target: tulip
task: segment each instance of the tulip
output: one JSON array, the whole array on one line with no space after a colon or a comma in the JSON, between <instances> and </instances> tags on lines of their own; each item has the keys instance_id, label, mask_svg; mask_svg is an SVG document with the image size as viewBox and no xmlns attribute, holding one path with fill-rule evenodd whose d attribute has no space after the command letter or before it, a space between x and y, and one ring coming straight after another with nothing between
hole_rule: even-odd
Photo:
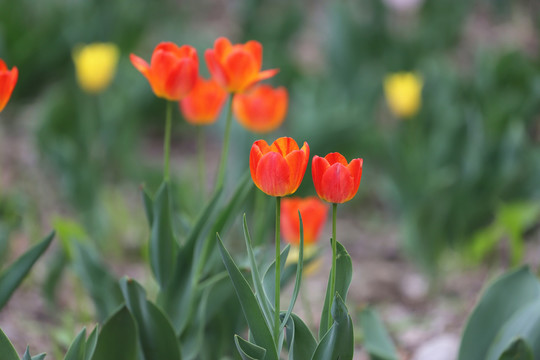
<instances>
[{"instance_id":1,"label":"tulip","mask_svg":"<svg viewBox=\"0 0 540 360\"><path fill-rule=\"evenodd\" d=\"M217 119L228 95L213 79L207 80L199 78L195 86L189 94L184 99L180 100L179 105L181 111L186 121L194 125L206 125L214 123Z\"/></svg>"},{"instance_id":2,"label":"tulip","mask_svg":"<svg viewBox=\"0 0 540 360\"><path fill-rule=\"evenodd\" d=\"M240 124L252 132L261 133L271 132L276 129L283 123L287 111L288 101L288 94L286 89L282 87L275 89L268 85L259 85L251 91L235 95L233 101L233 111Z\"/></svg>"},{"instance_id":3,"label":"tulip","mask_svg":"<svg viewBox=\"0 0 540 360\"><path fill-rule=\"evenodd\" d=\"M250 170L252 178L256 186L262 191L270 196L281 197L294 193L298 188L302 180L307 166L309 154L309 145L305 142L300 150L294 139L287 137L282 137L275 141L269 146L265 140L258 140L252 146L250 154Z\"/></svg>"},{"instance_id":4,"label":"tulip","mask_svg":"<svg viewBox=\"0 0 540 360\"><path fill-rule=\"evenodd\" d=\"M342 203L351 200L355 195L359 187L362 173L362 169L363 159L354 159L348 164L346 159L340 153L330 153L323 158L315 155L312 162L312 173L314 185L317 193L320 198L331 203Z\"/></svg>"},{"instance_id":5,"label":"tulip","mask_svg":"<svg viewBox=\"0 0 540 360\"><path fill-rule=\"evenodd\" d=\"M74 49L73 56L78 84L85 91L92 94L100 93L109 86L115 74L119 56L119 49L114 43L93 43L88 45L78 47Z\"/></svg>"},{"instance_id":6,"label":"tulip","mask_svg":"<svg viewBox=\"0 0 540 360\"><path fill-rule=\"evenodd\" d=\"M387 103L390 109L395 116L401 118L409 118L417 114L421 106L421 95L423 84L421 77L414 73L408 72L400 72L386 76L384 83L384 89Z\"/></svg>"},{"instance_id":7,"label":"tulip","mask_svg":"<svg viewBox=\"0 0 540 360\"><path fill-rule=\"evenodd\" d=\"M4 109L10 98L18 78L18 70L15 66L9 71L4 61L0 58L0 113Z\"/></svg>"},{"instance_id":8,"label":"tulip","mask_svg":"<svg viewBox=\"0 0 540 360\"><path fill-rule=\"evenodd\" d=\"M192 46L186 45L179 47L173 43L169 42L161 42L154 50L152 56L150 65L143 59L133 54L130 55L130 59L135 68L141 72L148 80L156 96L173 101L177 101L187 96L196 84L198 76L198 59L196 51Z\"/></svg>"},{"instance_id":9,"label":"tulip","mask_svg":"<svg viewBox=\"0 0 540 360\"><path fill-rule=\"evenodd\" d=\"M298 246L300 242L300 226L298 212L301 214L304 231L304 242L306 246L313 245L317 242L321 231L326 221L328 213L328 205L322 202L316 197L310 197L304 198L295 197L291 198L284 198L281 203L281 234L286 241L292 245Z\"/></svg>"},{"instance_id":10,"label":"tulip","mask_svg":"<svg viewBox=\"0 0 540 360\"><path fill-rule=\"evenodd\" d=\"M208 68L213 78L224 88L228 91L236 93L243 92L249 87L262 80L267 79L275 75L279 71L276 69L261 71L262 65L262 46L259 42L251 40L244 44L238 44L232 45L228 38L220 37L215 41L213 49L206 50L205 57Z\"/></svg>"}]
</instances>

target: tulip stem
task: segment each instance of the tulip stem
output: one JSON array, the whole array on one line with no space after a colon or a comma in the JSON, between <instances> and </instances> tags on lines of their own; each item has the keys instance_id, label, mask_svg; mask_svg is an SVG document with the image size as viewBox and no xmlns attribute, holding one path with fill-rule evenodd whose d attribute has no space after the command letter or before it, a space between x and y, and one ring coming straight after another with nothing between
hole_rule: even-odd
<instances>
[{"instance_id":1,"label":"tulip stem","mask_svg":"<svg viewBox=\"0 0 540 360\"><path fill-rule=\"evenodd\" d=\"M227 109L226 121L222 152L221 158L218 171L218 175L216 184L216 188L223 186L225 175L226 165L228 153L229 145L230 132L232 120L232 102L234 94L231 94L229 97Z\"/></svg>"},{"instance_id":2,"label":"tulip stem","mask_svg":"<svg viewBox=\"0 0 540 360\"><path fill-rule=\"evenodd\" d=\"M197 135L198 157L198 161L199 179L201 190L201 196L204 201L205 195L206 184L205 165L205 137L204 130L202 126L197 126Z\"/></svg>"},{"instance_id":3,"label":"tulip stem","mask_svg":"<svg viewBox=\"0 0 540 360\"><path fill-rule=\"evenodd\" d=\"M276 348L279 349L280 317L280 290L281 276L280 271L281 269L280 249L280 209L281 197L277 196L276 199L276 217L275 240L275 250L276 254L275 269L275 292L274 333L274 339L276 344Z\"/></svg>"},{"instance_id":4,"label":"tulip stem","mask_svg":"<svg viewBox=\"0 0 540 360\"><path fill-rule=\"evenodd\" d=\"M332 262L330 284L330 294L328 312L328 328L330 328L332 323L332 317L331 312L333 301L335 294L336 270L337 248L336 227L337 207L337 203L333 203L332 206Z\"/></svg>"},{"instance_id":5,"label":"tulip stem","mask_svg":"<svg viewBox=\"0 0 540 360\"><path fill-rule=\"evenodd\" d=\"M165 134L164 147L164 182L168 182L170 178L170 148L171 138L172 116L172 101L167 101L166 114Z\"/></svg>"}]
</instances>

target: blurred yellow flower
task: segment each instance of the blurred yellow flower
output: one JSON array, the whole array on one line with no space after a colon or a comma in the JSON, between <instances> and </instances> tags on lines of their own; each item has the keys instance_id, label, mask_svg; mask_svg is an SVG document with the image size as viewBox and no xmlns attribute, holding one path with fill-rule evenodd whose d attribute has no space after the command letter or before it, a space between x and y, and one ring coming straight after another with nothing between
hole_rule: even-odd
<instances>
[{"instance_id":1,"label":"blurred yellow flower","mask_svg":"<svg viewBox=\"0 0 540 360\"><path fill-rule=\"evenodd\" d=\"M111 82L114 76L119 57L119 49L114 43L93 43L86 45L82 45L75 48L73 52L73 58L75 65L77 80L81 88L88 93L98 93L104 90Z\"/></svg>"},{"instance_id":2,"label":"blurred yellow flower","mask_svg":"<svg viewBox=\"0 0 540 360\"><path fill-rule=\"evenodd\" d=\"M421 106L421 95L423 84L422 78L417 74L410 72L399 72L387 75L384 81L384 90L387 102L390 109L395 116L402 118L409 118L417 114Z\"/></svg>"},{"instance_id":3,"label":"blurred yellow flower","mask_svg":"<svg viewBox=\"0 0 540 360\"><path fill-rule=\"evenodd\" d=\"M319 250L317 244L306 244L304 247L304 254L303 258L304 262L311 260L311 261L308 265L304 267L303 272L305 276L309 276L315 273L319 269L322 264L322 259L319 257L318 252ZM299 262L299 252L300 248L296 245L291 245L290 249L289 254L286 261L286 265L295 264Z\"/></svg>"}]
</instances>

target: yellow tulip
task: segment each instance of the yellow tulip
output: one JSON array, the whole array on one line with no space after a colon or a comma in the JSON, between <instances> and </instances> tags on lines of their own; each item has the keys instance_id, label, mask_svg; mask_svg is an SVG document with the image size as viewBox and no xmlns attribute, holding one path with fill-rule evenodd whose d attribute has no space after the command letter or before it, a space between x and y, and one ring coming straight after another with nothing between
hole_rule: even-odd
<instances>
[{"instance_id":1,"label":"yellow tulip","mask_svg":"<svg viewBox=\"0 0 540 360\"><path fill-rule=\"evenodd\" d=\"M417 74L410 72L399 72L387 75L384 81L384 89L387 103L390 109L395 116L401 118L409 118L417 114L421 106L421 95L423 84L422 78Z\"/></svg>"},{"instance_id":2,"label":"yellow tulip","mask_svg":"<svg viewBox=\"0 0 540 360\"><path fill-rule=\"evenodd\" d=\"M93 43L87 45L76 47L73 52L73 58L75 66L77 78L80 87L86 92L94 94L101 92L110 84L114 76L119 57L119 49L114 43Z\"/></svg>"}]
</instances>

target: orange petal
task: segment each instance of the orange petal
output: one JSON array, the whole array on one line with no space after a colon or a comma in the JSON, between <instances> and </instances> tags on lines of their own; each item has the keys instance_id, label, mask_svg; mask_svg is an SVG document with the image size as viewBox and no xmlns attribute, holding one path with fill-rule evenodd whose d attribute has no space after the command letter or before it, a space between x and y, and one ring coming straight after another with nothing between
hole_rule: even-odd
<instances>
[{"instance_id":1,"label":"orange petal","mask_svg":"<svg viewBox=\"0 0 540 360\"><path fill-rule=\"evenodd\" d=\"M324 199L322 191L322 177L326 171L330 166L326 159L318 156L314 156L312 160L312 177L315 189L317 193L320 197Z\"/></svg>"},{"instance_id":2,"label":"orange petal","mask_svg":"<svg viewBox=\"0 0 540 360\"><path fill-rule=\"evenodd\" d=\"M6 71L8 70L7 66L3 60L1 58L0 61L0 72Z\"/></svg>"},{"instance_id":3,"label":"orange petal","mask_svg":"<svg viewBox=\"0 0 540 360\"><path fill-rule=\"evenodd\" d=\"M5 71L0 74L0 113L4 109L8 102L10 98L17 81L18 77L18 69L14 66L11 71Z\"/></svg>"},{"instance_id":4,"label":"orange petal","mask_svg":"<svg viewBox=\"0 0 540 360\"><path fill-rule=\"evenodd\" d=\"M219 62L224 62L227 55L228 55L232 48L232 44L231 43L228 39L224 37L219 37L214 43L214 48L217 58Z\"/></svg>"},{"instance_id":5,"label":"orange petal","mask_svg":"<svg viewBox=\"0 0 540 360\"><path fill-rule=\"evenodd\" d=\"M332 165L336 163L340 163L345 166L348 166L348 163L345 157L339 153L335 152L333 153L329 153L327 156L326 154L325 158L331 166Z\"/></svg>"},{"instance_id":6,"label":"orange petal","mask_svg":"<svg viewBox=\"0 0 540 360\"><path fill-rule=\"evenodd\" d=\"M198 65L190 58L184 58L178 62L174 68L170 72L166 80L164 89L168 99L171 100L179 100L183 98L192 90L196 83L198 75Z\"/></svg>"},{"instance_id":7,"label":"orange petal","mask_svg":"<svg viewBox=\"0 0 540 360\"><path fill-rule=\"evenodd\" d=\"M363 163L363 159L354 159L349 163L348 168L350 173L354 180L354 184L352 189L350 190L352 191L351 198L355 195L358 190L360 184L362 172Z\"/></svg>"},{"instance_id":8,"label":"orange petal","mask_svg":"<svg viewBox=\"0 0 540 360\"><path fill-rule=\"evenodd\" d=\"M257 184L256 171L259 162L263 155L269 152L270 148L265 140L257 140L252 146L250 153L250 170L253 181Z\"/></svg>"},{"instance_id":9,"label":"orange petal","mask_svg":"<svg viewBox=\"0 0 540 360\"><path fill-rule=\"evenodd\" d=\"M285 158L288 164L290 171L291 176L290 183L290 189L289 193L293 193L297 190L301 183L304 176L308 161L309 154L307 154L301 150L296 150L288 154Z\"/></svg>"},{"instance_id":10,"label":"orange petal","mask_svg":"<svg viewBox=\"0 0 540 360\"><path fill-rule=\"evenodd\" d=\"M256 184L262 191L271 196L284 196L290 194L290 172L289 167L283 156L275 152L270 152L262 156L256 168Z\"/></svg>"},{"instance_id":11,"label":"orange petal","mask_svg":"<svg viewBox=\"0 0 540 360\"><path fill-rule=\"evenodd\" d=\"M342 203L351 199L351 191L354 186L354 180L347 168L340 163L335 163L328 168L323 175L321 181L321 188L322 198L327 201L333 203Z\"/></svg>"},{"instance_id":12,"label":"orange petal","mask_svg":"<svg viewBox=\"0 0 540 360\"><path fill-rule=\"evenodd\" d=\"M256 61L257 67L257 71L261 70L262 64L262 46L258 41L250 40L252 41L249 41L244 45L244 49L252 55Z\"/></svg>"},{"instance_id":13,"label":"orange petal","mask_svg":"<svg viewBox=\"0 0 540 360\"><path fill-rule=\"evenodd\" d=\"M146 61L139 57L133 54L130 54L130 59L134 67L139 71L149 80L149 75L150 67L148 63Z\"/></svg>"},{"instance_id":14,"label":"orange petal","mask_svg":"<svg viewBox=\"0 0 540 360\"><path fill-rule=\"evenodd\" d=\"M299 150L299 148L295 140L289 137L282 137L277 139L273 142L271 146L271 150L279 153L283 156L285 156L293 151L298 150Z\"/></svg>"},{"instance_id":15,"label":"orange petal","mask_svg":"<svg viewBox=\"0 0 540 360\"><path fill-rule=\"evenodd\" d=\"M227 88L229 81L228 75L222 65L218 60L216 53L213 49L210 49L205 51L205 59L210 73L212 77L218 84L224 88Z\"/></svg>"},{"instance_id":16,"label":"orange petal","mask_svg":"<svg viewBox=\"0 0 540 360\"><path fill-rule=\"evenodd\" d=\"M228 87L229 91L238 92L243 91L252 81L256 76L258 70L255 58L249 53L239 48L240 49L233 49L224 62L224 67L229 80Z\"/></svg>"}]
</instances>

